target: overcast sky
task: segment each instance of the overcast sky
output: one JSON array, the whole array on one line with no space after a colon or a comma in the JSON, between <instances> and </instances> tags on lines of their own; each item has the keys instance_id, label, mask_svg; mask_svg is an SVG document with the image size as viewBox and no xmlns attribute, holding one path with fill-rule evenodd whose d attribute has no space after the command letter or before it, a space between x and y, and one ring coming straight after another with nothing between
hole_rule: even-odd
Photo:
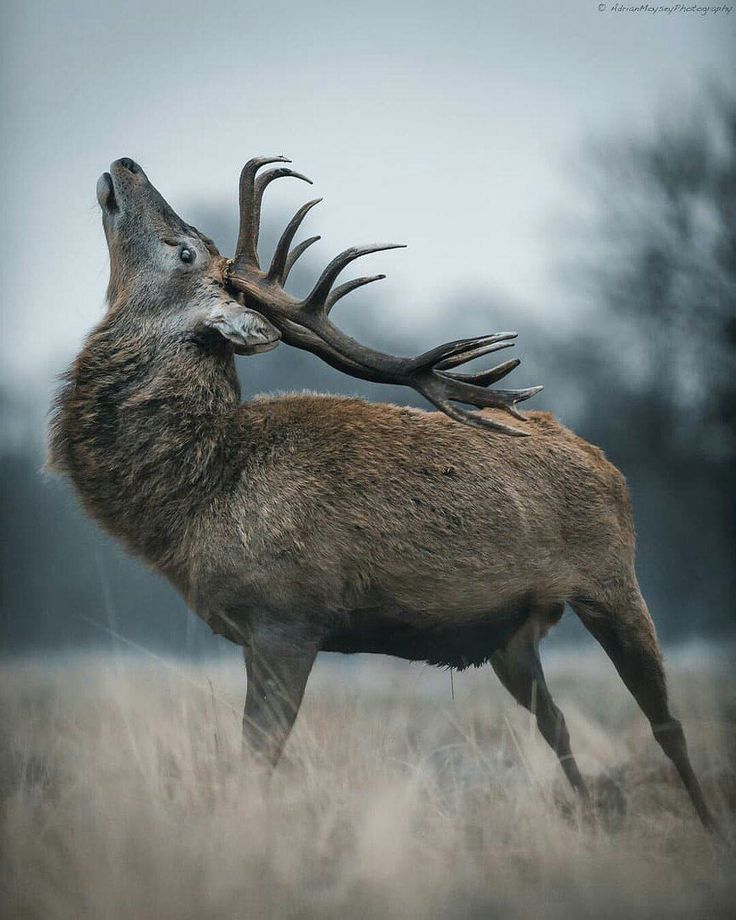
<instances>
[{"instance_id":1,"label":"overcast sky","mask_svg":"<svg viewBox=\"0 0 736 920\"><path fill-rule=\"evenodd\" d=\"M243 161L254 154L287 153L327 200L310 219L308 231L323 233L318 255L324 262L349 243L403 240L410 249L373 256L369 269L388 271L386 304L417 319L457 291L488 289L534 310L559 311L565 302L548 277L558 240L552 216L575 198L574 158L582 142L595 133L648 129L658 109L687 110L706 81L714 77L729 82L736 42L736 14L617 13L587 0L548 2L353 0L203 2L6 0L2 7L2 207L3 383L46 387L101 312L107 273L106 251L94 194L96 179L114 158L127 154L142 163L154 183L186 219L195 207L236 207L236 179ZM273 213L286 215L304 200L305 186L285 182L267 194Z\"/></svg>"}]
</instances>

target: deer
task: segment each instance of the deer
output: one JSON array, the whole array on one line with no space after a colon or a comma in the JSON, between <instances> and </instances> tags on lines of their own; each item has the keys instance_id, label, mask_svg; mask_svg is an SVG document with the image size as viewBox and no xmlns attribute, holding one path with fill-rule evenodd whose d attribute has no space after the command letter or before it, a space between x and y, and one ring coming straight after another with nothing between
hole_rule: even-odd
<instances>
[{"instance_id":1,"label":"deer","mask_svg":"<svg viewBox=\"0 0 736 920\"><path fill-rule=\"evenodd\" d=\"M590 793L572 751L567 726L547 687L538 645L569 605L604 650L651 725L654 737L674 766L705 828L716 826L692 766L681 723L670 712L664 667L655 629L636 577L633 511L624 477L602 453L545 412L518 410L541 386L511 391L493 387L520 363L515 358L483 371L463 372L466 363L512 345L516 332L453 340L410 358L381 353L349 337L329 319L333 306L349 292L385 276L360 277L335 286L339 273L361 256L396 247L377 245L348 248L328 264L306 297L298 298L284 289L294 263L319 236L292 243L315 199L300 208L283 231L267 269L260 266L258 247L262 198L269 183L282 177L310 180L286 166L284 156L250 159L241 172L239 191L240 227L234 258L223 258L212 240L179 217L132 158L118 158L98 180L97 192L111 265L105 312L65 375L49 423L49 467L70 479L83 508L101 527L171 583L215 633L242 647L247 678L243 725L244 750L268 771L277 765L296 717L318 652L385 654L458 670L490 663L501 683L532 716L582 804L590 803ZM269 351L282 343L308 351L351 377L412 387L433 405L433 411L308 392L242 400L234 359Z\"/></svg>"}]
</instances>

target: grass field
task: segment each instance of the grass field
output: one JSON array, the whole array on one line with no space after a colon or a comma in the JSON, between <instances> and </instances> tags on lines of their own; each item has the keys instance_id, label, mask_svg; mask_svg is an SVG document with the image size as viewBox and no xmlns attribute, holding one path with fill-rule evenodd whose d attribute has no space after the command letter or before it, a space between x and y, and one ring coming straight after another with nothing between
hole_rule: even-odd
<instances>
[{"instance_id":1,"label":"grass field","mask_svg":"<svg viewBox=\"0 0 736 920\"><path fill-rule=\"evenodd\" d=\"M221 920L336 918L705 917L733 916L736 904L733 851L704 834L668 762L651 739L647 725L601 653L586 650L576 655L557 653L547 660L548 683L566 715L583 773L618 785L627 806L625 815L610 807L593 828L577 813L556 763L524 712L505 694L489 668L454 675L454 701L448 673L376 657L349 660L324 655L317 665L285 760L267 788L239 758L240 714L245 679L235 661L198 665L113 654L7 663L2 668L2 861L0 872L4 917L46 920ZM736 683L724 665L696 653L674 657L668 664L674 707L684 722L696 768L733 844L736 806Z\"/></svg>"}]
</instances>

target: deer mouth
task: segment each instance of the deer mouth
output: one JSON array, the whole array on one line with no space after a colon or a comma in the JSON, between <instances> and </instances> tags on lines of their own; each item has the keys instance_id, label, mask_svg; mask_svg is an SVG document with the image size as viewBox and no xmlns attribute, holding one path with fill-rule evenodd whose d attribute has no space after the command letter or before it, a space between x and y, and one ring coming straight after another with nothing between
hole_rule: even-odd
<instances>
[{"instance_id":1,"label":"deer mouth","mask_svg":"<svg viewBox=\"0 0 736 920\"><path fill-rule=\"evenodd\" d=\"M114 183L110 172L104 172L98 180L96 189L97 199L102 210L110 215L119 211L119 207L115 193Z\"/></svg>"}]
</instances>

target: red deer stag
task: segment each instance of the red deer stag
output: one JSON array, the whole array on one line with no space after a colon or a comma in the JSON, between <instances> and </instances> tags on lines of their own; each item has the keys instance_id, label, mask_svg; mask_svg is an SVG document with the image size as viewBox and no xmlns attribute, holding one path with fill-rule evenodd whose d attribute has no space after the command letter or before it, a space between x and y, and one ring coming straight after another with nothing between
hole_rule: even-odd
<instances>
[{"instance_id":1,"label":"red deer stag","mask_svg":"<svg viewBox=\"0 0 736 920\"><path fill-rule=\"evenodd\" d=\"M689 759L681 724L670 714L661 656L634 570L634 527L625 480L603 455L543 412L520 415L515 405L539 390L489 390L519 363L514 359L482 373L460 373L458 366L511 344L513 332L455 341L410 359L379 353L346 336L329 319L330 310L347 292L383 276L359 278L334 287L337 276L354 259L392 246L350 248L330 262L308 296L300 301L283 290L293 263L317 237L291 246L301 222L316 200L304 205L286 227L266 272L260 268L257 249L262 194L272 179L298 175L283 165L258 175L259 167L286 159L251 159L240 176L240 235L233 260L222 258L212 241L179 218L132 159L120 159L99 179L97 191L111 260L107 310L69 370L50 427L50 466L70 477L86 509L102 526L171 582L212 629L243 647L248 674L243 734L249 751L275 766L297 713L317 652L375 652L457 668L489 662L518 703L534 711L541 732L584 802L589 795L571 750L565 720L548 693L537 645L569 603L607 653L651 724L654 736L675 766L704 825L713 823ZM272 350L280 341L310 351L351 376L414 387L442 412L433 412L323 395L290 395L241 403L233 356Z\"/></svg>"}]
</instances>

